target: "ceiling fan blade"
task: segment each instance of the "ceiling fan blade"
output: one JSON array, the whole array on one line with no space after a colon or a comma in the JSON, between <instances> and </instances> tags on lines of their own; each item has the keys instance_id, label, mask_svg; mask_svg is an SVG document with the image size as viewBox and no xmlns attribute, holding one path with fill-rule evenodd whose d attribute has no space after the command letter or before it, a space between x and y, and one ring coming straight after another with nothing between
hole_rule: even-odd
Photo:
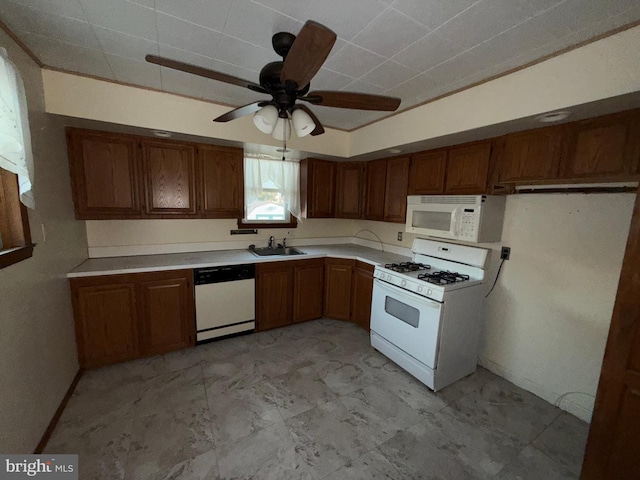
<instances>
[{"instance_id":1,"label":"ceiling fan blade","mask_svg":"<svg viewBox=\"0 0 640 480\"><path fill-rule=\"evenodd\" d=\"M315 124L315 129L309 134L312 136L322 135L325 131L321 123L312 111L305 105L296 105L293 109L301 109L307 113L311 118Z\"/></svg>"},{"instance_id":2,"label":"ceiling fan blade","mask_svg":"<svg viewBox=\"0 0 640 480\"><path fill-rule=\"evenodd\" d=\"M145 59L147 62L152 63L169 68L200 76L208 78L230 84L251 89L251 90L262 93L268 93L264 88L259 85L252 82L219 72L197 66L166 58L153 55L146 55Z\"/></svg>"},{"instance_id":3,"label":"ceiling fan blade","mask_svg":"<svg viewBox=\"0 0 640 480\"><path fill-rule=\"evenodd\" d=\"M281 73L281 81L284 86L288 82L294 82L298 89L306 86L321 67L328 56L336 40L337 36L333 31L322 25L314 21L308 20L299 33L285 58Z\"/></svg>"},{"instance_id":4,"label":"ceiling fan blade","mask_svg":"<svg viewBox=\"0 0 640 480\"><path fill-rule=\"evenodd\" d=\"M300 100L304 100L317 105L342 108L367 110L386 111L396 111L400 104L401 99L392 97L383 96L350 92L326 91L314 91L303 97L299 97Z\"/></svg>"},{"instance_id":5,"label":"ceiling fan blade","mask_svg":"<svg viewBox=\"0 0 640 480\"><path fill-rule=\"evenodd\" d=\"M239 107L224 114L218 117L213 120L215 122L226 122L237 119L250 114L254 113L258 111L265 105L269 103L265 101L258 101L260 102L255 102Z\"/></svg>"}]
</instances>

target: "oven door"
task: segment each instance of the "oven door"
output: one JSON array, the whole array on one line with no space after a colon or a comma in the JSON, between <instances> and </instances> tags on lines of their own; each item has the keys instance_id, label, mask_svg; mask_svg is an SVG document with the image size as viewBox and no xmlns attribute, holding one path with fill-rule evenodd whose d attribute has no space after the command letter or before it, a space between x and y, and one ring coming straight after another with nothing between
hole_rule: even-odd
<instances>
[{"instance_id":1,"label":"oven door","mask_svg":"<svg viewBox=\"0 0 640 480\"><path fill-rule=\"evenodd\" d=\"M374 279L370 327L372 331L430 368L435 369L438 350L438 340L443 309L442 304L389 284L378 279Z\"/></svg>"}]
</instances>

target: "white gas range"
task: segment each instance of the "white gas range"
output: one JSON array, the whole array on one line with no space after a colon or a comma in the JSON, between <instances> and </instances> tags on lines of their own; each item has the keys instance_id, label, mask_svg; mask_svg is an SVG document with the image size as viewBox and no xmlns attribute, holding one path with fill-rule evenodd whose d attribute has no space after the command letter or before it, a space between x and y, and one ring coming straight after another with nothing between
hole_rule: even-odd
<instances>
[{"instance_id":1,"label":"white gas range","mask_svg":"<svg viewBox=\"0 0 640 480\"><path fill-rule=\"evenodd\" d=\"M432 389L436 391L474 372L476 368L479 336L484 309L483 294L484 267L488 253L487 249L423 239L415 239L412 249L413 253L412 262L386 265L375 269L371 316L371 345Z\"/></svg>"}]
</instances>

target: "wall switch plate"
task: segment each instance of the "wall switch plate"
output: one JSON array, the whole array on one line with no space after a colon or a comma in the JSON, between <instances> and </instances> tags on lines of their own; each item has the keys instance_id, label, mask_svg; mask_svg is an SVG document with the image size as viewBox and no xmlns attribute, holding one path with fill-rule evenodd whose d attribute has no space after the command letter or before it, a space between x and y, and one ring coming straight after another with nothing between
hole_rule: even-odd
<instances>
[{"instance_id":1,"label":"wall switch plate","mask_svg":"<svg viewBox=\"0 0 640 480\"><path fill-rule=\"evenodd\" d=\"M509 260L510 256L510 247L503 246L501 249L501 256L500 258L504 260Z\"/></svg>"},{"instance_id":2,"label":"wall switch plate","mask_svg":"<svg viewBox=\"0 0 640 480\"><path fill-rule=\"evenodd\" d=\"M402 241L403 237L403 232L398 232L397 236L397 240L399 241Z\"/></svg>"}]
</instances>

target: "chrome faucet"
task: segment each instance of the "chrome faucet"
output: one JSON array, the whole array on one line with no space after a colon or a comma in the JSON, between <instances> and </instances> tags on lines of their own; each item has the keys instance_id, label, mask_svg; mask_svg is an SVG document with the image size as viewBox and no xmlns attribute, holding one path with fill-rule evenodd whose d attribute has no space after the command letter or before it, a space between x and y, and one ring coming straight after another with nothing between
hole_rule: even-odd
<instances>
[{"instance_id":1,"label":"chrome faucet","mask_svg":"<svg viewBox=\"0 0 640 480\"><path fill-rule=\"evenodd\" d=\"M270 236L268 243L268 247L269 249L273 249L274 247L274 242L275 240L273 236Z\"/></svg>"},{"instance_id":2,"label":"chrome faucet","mask_svg":"<svg viewBox=\"0 0 640 480\"><path fill-rule=\"evenodd\" d=\"M282 243L280 244L278 244L278 248L286 248L286 238L287 237L283 238Z\"/></svg>"}]
</instances>

